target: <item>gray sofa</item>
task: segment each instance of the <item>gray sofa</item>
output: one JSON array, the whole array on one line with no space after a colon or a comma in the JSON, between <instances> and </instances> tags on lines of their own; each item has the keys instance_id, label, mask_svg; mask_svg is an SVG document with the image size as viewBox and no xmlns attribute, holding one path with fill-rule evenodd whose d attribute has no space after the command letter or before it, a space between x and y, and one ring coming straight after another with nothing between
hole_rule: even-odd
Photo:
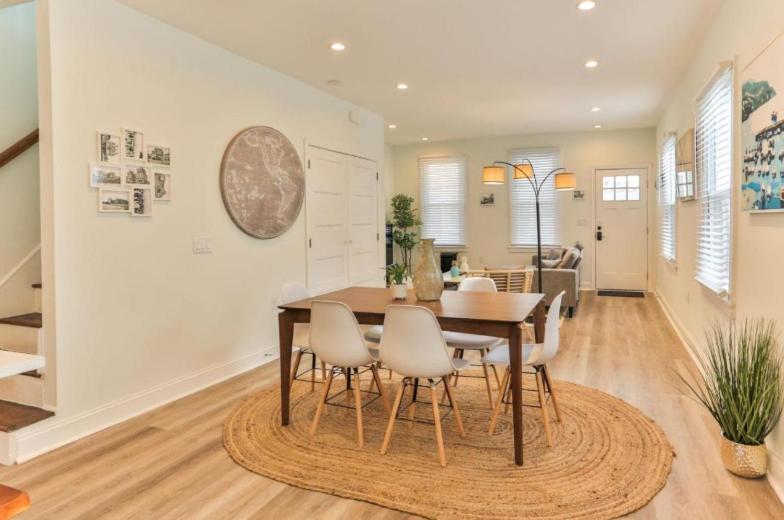
<instances>
[{"instance_id":1,"label":"gray sofa","mask_svg":"<svg viewBox=\"0 0 784 520\"><path fill-rule=\"evenodd\" d=\"M554 297L562 291L566 291L560 306L567 311L567 316L571 319L579 302L580 272L580 265L582 258L582 248L578 246L558 251L551 251L549 258L544 259L542 272L543 280L543 290L546 296L546 303L549 305ZM534 274L532 291L538 291L538 270ZM538 258L535 254L532 258L532 265L538 266ZM568 252L571 256L576 254L576 258L564 258ZM556 267L559 265L567 265L563 267Z\"/></svg>"}]
</instances>

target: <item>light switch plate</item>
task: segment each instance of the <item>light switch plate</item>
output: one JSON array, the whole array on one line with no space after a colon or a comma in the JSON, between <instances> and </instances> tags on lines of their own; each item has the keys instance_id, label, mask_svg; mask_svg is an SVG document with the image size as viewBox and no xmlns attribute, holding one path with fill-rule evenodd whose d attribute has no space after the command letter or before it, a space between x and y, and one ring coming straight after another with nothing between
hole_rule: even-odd
<instances>
[{"instance_id":1,"label":"light switch plate","mask_svg":"<svg viewBox=\"0 0 784 520\"><path fill-rule=\"evenodd\" d=\"M198 238L193 238L193 254L208 254L212 252L211 240L207 237L202 237Z\"/></svg>"}]
</instances>

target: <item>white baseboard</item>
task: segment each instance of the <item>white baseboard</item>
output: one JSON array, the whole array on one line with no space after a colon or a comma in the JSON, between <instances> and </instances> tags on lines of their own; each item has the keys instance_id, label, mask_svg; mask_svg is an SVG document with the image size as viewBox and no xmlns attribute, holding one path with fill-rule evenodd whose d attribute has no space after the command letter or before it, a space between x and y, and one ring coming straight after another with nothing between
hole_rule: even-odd
<instances>
[{"instance_id":1,"label":"white baseboard","mask_svg":"<svg viewBox=\"0 0 784 520\"><path fill-rule=\"evenodd\" d=\"M276 346L260 350L237 359L221 363L155 386L127 397L75 415L64 417L56 416L19 431L15 433L15 446L9 447L6 453L16 453L10 462L23 462L94 433L186 396L277 359L278 348ZM5 454L0 454L0 462L6 458Z\"/></svg>"},{"instance_id":2,"label":"white baseboard","mask_svg":"<svg viewBox=\"0 0 784 520\"><path fill-rule=\"evenodd\" d=\"M665 316L683 345L695 364L699 367L699 363L697 355L697 343L688 332L683 324L674 312L665 298L655 289L654 293L661 306Z\"/></svg>"}]
</instances>

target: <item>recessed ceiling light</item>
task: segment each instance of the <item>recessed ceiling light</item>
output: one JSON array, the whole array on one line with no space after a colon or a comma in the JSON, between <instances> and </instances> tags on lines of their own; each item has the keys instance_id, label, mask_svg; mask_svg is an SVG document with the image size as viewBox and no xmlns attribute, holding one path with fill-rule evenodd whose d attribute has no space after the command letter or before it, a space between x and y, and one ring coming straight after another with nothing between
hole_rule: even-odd
<instances>
[{"instance_id":1,"label":"recessed ceiling light","mask_svg":"<svg viewBox=\"0 0 784 520\"><path fill-rule=\"evenodd\" d=\"M397 125L395 124L389 124L388 127L390 129L396 129L397 127Z\"/></svg>"},{"instance_id":2,"label":"recessed ceiling light","mask_svg":"<svg viewBox=\"0 0 784 520\"><path fill-rule=\"evenodd\" d=\"M593 9L596 5L596 2L592 0L584 0L579 2L577 6L579 10L586 11Z\"/></svg>"},{"instance_id":3,"label":"recessed ceiling light","mask_svg":"<svg viewBox=\"0 0 784 520\"><path fill-rule=\"evenodd\" d=\"M602 127L602 125L600 124L595 124L594 127L594 129L601 129Z\"/></svg>"},{"instance_id":4,"label":"recessed ceiling light","mask_svg":"<svg viewBox=\"0 0 784 520\"><path fill-rule=\"evenodd\" d=\"M598 61L594 60L590 60L585 63L585 67L588 68L594 68L598 66Z\"/></svg>"},{"instance_id":5,"label":"recessed ceiling light","mask_svg":"<svg viewBox=\"0 0 784 520\"><path fill-rule=\"evenodd\" d=\"M601 110L600 107L592 107L591 110L591 112L599 112Z\"/></svg>"},{"instance_id":6,"label":"recessed ceiling light","mask_svg":"<svg viewBox=\"0 0 784 520\"><path fill-rule=\"evenodd\" d=\"M405 83L401 83L397 84L397 89L402 90L406 90L408 89L408 85Z\"/></svg>"},{"instance_id":7,"label":"recessed ceiling light","mask_svg":"<svg viewBox=\"0 0 784 520\"><path fill-rule=\"evenodd\" d=\"M424 141L429 141L429 138L427 137L422 137L421 140Z\"/></svg>"},{"instance_id":8,"label":"recessed ceiling light","mask_svg":"<svg viewBox=\"0 0 784 520\"><path fill-rule=\"evenodd\" d=\"M335 51L341 51L345 50L346 47L344 43L339 42L335 42L330 45L331 49Z\"/></svg>"}]
</instances>

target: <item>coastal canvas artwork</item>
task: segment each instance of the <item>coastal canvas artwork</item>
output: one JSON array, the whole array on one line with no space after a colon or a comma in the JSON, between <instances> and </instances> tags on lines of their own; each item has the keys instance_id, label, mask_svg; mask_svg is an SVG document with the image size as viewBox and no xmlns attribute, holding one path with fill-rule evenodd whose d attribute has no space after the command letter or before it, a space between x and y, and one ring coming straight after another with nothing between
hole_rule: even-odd
<instances>
[{"instance_id":1,"label":"coastal canvas artwork","mask_svg":"<svg viewBox=\"0 0 784 520\"><path fill-rule=\"evenodd\" d=\"M784 67L780 67L784 60L784 36L780 36L763 53L744 70L741 77L742 85L742 105L741 124L743 157L742 176L742 208L746 211L784 211L784 108Z\"/></svg>"}]
</instances>

